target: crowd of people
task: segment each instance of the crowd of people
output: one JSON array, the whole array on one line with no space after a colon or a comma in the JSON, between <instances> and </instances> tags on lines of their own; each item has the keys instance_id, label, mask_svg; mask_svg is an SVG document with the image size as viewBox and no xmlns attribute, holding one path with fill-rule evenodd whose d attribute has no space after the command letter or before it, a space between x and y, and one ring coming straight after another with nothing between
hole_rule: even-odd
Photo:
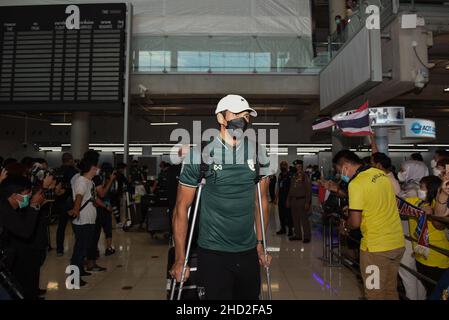
<instances>
[{"instance_id":1,"label":"crowd of people","mask_svg":"<svg viewBox=\"0 0 449 320\"><path fill-rule=\"evenodd\" d=\"M349 238L350 243L355 239L360 241L358 256L361 274L364 281L365 295L368 299L398 299L397 279L399 274L406 297L411 300L440 299L449 285L449 240L447 223L441 222L438 217L448 217L449 172L446 172L449 164L449 152L445 150L437 150L431 163L432 175L420 154L412 154L410 158L402 163L399 172L395 174L391 159L386 154L378 152L373 142L373 153L370 157L370 163L361 159L353 152L345 150L336 154L333 160L335 167L334 179L322 181L323 186L332 193L325 202L330 202L336 197L342 199L342 217L340 231ZM397 199L401 199L423 212L423 216L415 217L399 215ZM367 287L365 282L370 274L367 268L373 264L379 268L380 280L378 288ZM418 241L423 228L428 232L428 246L423 248ZM333 206L324 202L323 207L333 211L339 211Z\"/></svg>"},{"instance_id":2,"label":"crowd of people","mask_svg":"<svg viewBox=\"0 0 449 320\"><path fill-rule=\"evenodd\" d=\"M113 217L117 228L124 225L122 207L124 191L132 186L132 175L125 176L126 165L122 163L115 168L108 162L99 165L99 153L90 149L77 164L70 153L63 153L61 166L52 170L44 159L25 157L21 161L11 158L0 161L0 267L11 279L12 289L0 289L0 298L17 298L16 293L26 299L42 299L47 290L39 288L40 269L45 262L48 251L52 249L49 225L53 220L57 221L56 234L56 255L60 257L64 256L66 229L68 224L73 225L74 243L70 264L78 267L81 275L80 286L88 284L84 279L93 272L103 272L107 269L96 263L100 256L99 245L101 232L104 232L105 244L104 256L114 255L115 251L112 241ZM133 162L130 172L134 175L138 166Z\"/></svg>"},{"instance_id":3,"label":"crowd of people","mask_svg":"<svg viewBox=\"0 0 449 320\"><path fill-rule=\"evenodd\" d=\"M367 267L375 264L380 270L380 285L378 289L369 289L365 286L365 297L369 299L399 299L397 277L400 278L405 297L410 300L439 299L449 285L449 235L447 222L438 220L438 217L448 217L449 181L449 150L436 150L430 165L431 173L421 154L415 153L402 163L397 173L389 156L378 151L375 142L372 138L372 155L361 159L353 152L344 150L336 154L333 160L333 174L325 178L317 165L305 168L302 160L295 160L291 168L286 160L281 162L279 175L270 175L270 196L272 204L277 205L280 228L276 235L288 235L290 241L303 240L304 244L311 241L311 224L309 220L311 213L312 189L318 185L329 191L322 206L325 213L341 213L340 231L355 259L358 260L364 284L368 276ZM399 215L396 196L425 213L429 247L423 249L418 243L420 231L423 227L423 217L410 217Z\"/></svg>"}]
</instances>

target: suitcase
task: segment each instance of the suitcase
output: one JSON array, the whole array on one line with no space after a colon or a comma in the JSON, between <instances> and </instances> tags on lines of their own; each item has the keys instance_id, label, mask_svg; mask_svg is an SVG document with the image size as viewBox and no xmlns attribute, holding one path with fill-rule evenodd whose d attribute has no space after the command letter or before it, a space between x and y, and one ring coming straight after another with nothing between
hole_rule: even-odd
<instances>
[{"instance_id":1,"label":"suitcase","mask_svg":"<svg viewBox=\"0 0 449 320\"><path fill-rule=\"evenodd\" d=\"M170 232L170 220L168 211L168 207L147 207L146 222L147 220L147 231L151 233L160 232Z\"/></svg>"},{"instance_id":2,"label":"suitcase","mask_svg":"<svg viewBox=\"0 0 449 320\"><path fill-rule=\"evenodd\" d=\"M197 270L198 266L198 258L196 248L192 248L189 261L190 272L190 276L188 280L184 283L181 298L181 300L200 300L202 295L204 295L204 290L200 287L198 287L198 274ZM174 282L169 272L175 260L175 251L174 247L171 247L168 252L167 275L167 300L170 300L172 288ZM174 300L177 300L179 285L179 283L176 284L174 295Z\"/></svg>"}]
</instances>

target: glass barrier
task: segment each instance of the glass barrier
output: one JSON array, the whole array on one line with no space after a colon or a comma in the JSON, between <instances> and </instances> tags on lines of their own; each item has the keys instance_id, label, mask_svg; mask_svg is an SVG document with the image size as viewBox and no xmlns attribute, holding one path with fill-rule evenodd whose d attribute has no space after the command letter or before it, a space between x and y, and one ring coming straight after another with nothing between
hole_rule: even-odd
<instances>
[{"instance_id":1,"label":"glass barrier","mask_svg":"<svg viewBox=\"0 0 449 320\"><path fill-rule=\"evenodd\" d=\"M368 6L373 5L377 6L379 8L380 20L380 25L382 29L387 24L396 16L395 5L396 2L396 7L410 3L410 1L401 1L401 3L397 0L367 0L365 1L359 1L346 18L346 20L337 27L337 31L333 33L330 37L332 44L332 56L334 56L337 51L366 25L366 21L370 14L366 13Z\"/></svg>"},{"instance_id":2,"label":"glass barrier","mask_svg":"<svg viewBox=\"0 0 449 320\"><path fill-rule=\"evenodd\" d=\"M266 73L299 73L318 74L322 67L327 64L329 60L328 47L327 43L313 43L310 37L304 37L246 36L150 36L134 36L133 41L133 54L132 69L134 73Z\"/></svg>"},{"instance_id":3,"label":"glass barrier","mask_svg":"<svg viewBox=\"0 0 449 320\"><path fill-rule=\"evenodd\" d=\"M352 9L344 23L340 25L335 33L331 35L326 43L319 43L313 42L311 37L283 36L211 36L157 36L145 35L133 37L133 50L132 73L289 73L318 74L342 46L347 42L365 26L368 15L365 11L370 4L379 7L381 27L385 26L396 16L399 5L405 7L414 1L384 0L367 0L358 2L357 6Z\"/></svg>"}]
</instances>

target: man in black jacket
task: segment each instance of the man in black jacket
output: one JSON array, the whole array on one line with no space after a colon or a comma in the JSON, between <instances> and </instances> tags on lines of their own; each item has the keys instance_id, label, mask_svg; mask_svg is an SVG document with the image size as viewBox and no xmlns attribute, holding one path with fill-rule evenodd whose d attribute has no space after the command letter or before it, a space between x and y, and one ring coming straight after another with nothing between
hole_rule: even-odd
<instances>
[{"instance_id":1,"label":"man in black jacket","mask_svg":"<svg viewBox=\"0 0 449 320\"><path fill-rule=\"evenodd\" d=\"M39 290L39 276L41 257L40 252L35 248L37 247L35 234L39 216L40 207L45 201L42 191L38 191L33 196L31 193L31 184L25 177L12 176L4 180L0 187L0 229L3 231L0 239L0 245L4 251L7 257L6 261L7 267L20 286L25 299L37 299Z\"/></svg>"}]
</instances>

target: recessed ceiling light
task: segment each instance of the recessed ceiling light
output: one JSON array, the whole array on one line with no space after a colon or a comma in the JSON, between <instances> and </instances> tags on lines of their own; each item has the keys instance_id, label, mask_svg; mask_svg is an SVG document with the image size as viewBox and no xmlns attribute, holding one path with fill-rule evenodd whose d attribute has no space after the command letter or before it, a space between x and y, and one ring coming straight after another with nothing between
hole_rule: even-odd
<instances>
[{"instance_id":1,"label":"recessed ceiling light","mask_svg":"<svg viewBox=\"0 0 449 320\"><path fill-rule=\"evenodd\" d=\"M64 122L62 123L50 123L51 126L71 126L72 124L73 123L68 123Z\"/></svg>"},{"instance_id":2,"label":"recessed ceiling light","mask_svg":"<svg viewBox=\"0 0 449 320\"><path fill-rule=\"evenodd\" d=\"M151 126L169 126L178 125L178 122L159 122L155 123L150 123Z\"/></svg>"}]
</instances>

